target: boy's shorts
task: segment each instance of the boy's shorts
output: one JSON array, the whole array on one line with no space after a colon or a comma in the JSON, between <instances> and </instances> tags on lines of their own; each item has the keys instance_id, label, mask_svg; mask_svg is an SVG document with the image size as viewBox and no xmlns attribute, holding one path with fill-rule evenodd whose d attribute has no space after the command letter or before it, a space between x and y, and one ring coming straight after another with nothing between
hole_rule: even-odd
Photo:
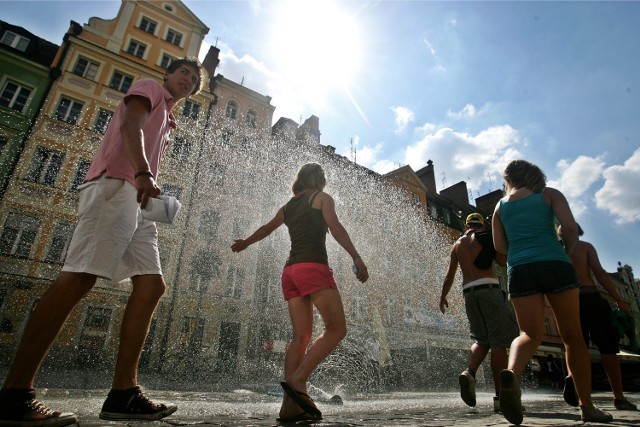
<instances>
[{"instance_id":1,"label":"boy's shorts","mask_svg":"<svg viewBox=\"0 0 640 427\"><path fill-rule=\"evenodd\" d=\"M283 269L281 279L284 298L287 301L295 297L305 296L325 289L337 289L337 285L334 278L332 269L325 264L308 262L309 263L298 263L287 266Z\"/></svg>"},{"instance_id":2,"label":"boy's shorts","mask_svg":"<svg viewBox=\"0 0 640 427\"><path fill-rule=\"evenodd\" d=\"M580 288L580 314L582 331L585 342L589 347L589 341L593 342L596 346L601 354L617 354L620 350L618 332L611 322L612 310L610 305L600 294L598 290L595 286L588 286Z\"/></svg>"},{"instance_id":3,"label":"boy's shorts","mask_svg":"<svg viewBox=\"0 0 640 427\"><path fill-rule=\"evenodd\" d=\"M465 305L465 309L469 322L471 337L477 344L484 348L509 348L513 340L518 336L519 332L518 325L506 299L505 294L502 289L482 289L464 294Z\"/></svg>"},{"instance_id":4,"label":"boy's shorts","mask_svg":"<svg viewBox=\"0 0 640 427\"><path fill-rule=\"evenodd\" d=\"M98 179L82 185L78 210L79 219L69 246L62 271L88 273L117 282L133 276L152 274L162 275L159 256L157 228L155 222L146 220L142 217L139 205L136 199L137 191L131 184L121 179L111 179L103 175Z\"/></svg>"}]
</instances>

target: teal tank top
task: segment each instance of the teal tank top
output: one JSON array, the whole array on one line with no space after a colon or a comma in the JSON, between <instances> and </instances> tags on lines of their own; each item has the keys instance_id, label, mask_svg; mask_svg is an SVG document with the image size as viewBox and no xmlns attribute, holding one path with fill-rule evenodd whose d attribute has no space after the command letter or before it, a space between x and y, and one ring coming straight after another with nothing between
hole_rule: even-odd
<instances>
[{"instance_id":1,"label":"teal tank top","mask_svg":"<svg viewBox=\"0 0 640 427\"><path fill-rule=\"evenodd\" d=\"M571 262L556 234L555 217L551 208L544 200L542 193L534 193L522 199L509 201L504 198L500 201L499 215L508 241L507 268L509 272L515 266L541 261L560 261Z\"/></svg>"}]
</instances>

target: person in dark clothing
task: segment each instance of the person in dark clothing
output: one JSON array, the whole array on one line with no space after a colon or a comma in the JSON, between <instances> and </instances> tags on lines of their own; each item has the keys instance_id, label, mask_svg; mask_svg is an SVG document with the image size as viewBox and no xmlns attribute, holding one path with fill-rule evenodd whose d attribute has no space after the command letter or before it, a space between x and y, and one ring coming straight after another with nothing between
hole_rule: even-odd
<instances>
[{"instance_id":1,"label":"person in dark clothing","mask_svg":"<svg viewBox=\"0 0 640 427\"><path fill-rule=\"evenodd\" d=\"M619 343L619 336L612 322L612 313L611 306L601 295L596 285L594 277L614 300L621 311L630 316L632 311L629 306L621 297L612 281L601 265L596 251L593 245L589 242L578 240L570 256L574 268L580 284L580 315L582 332L586 345L590 341L594 343L601 354L602 365L610 383L614 397L614 407L619 410L637 410L637 405L633 404L624 396L622 384L622 374L617 354L620 350ZM572 376L568 376L565 380L564 397L566 402L572 406L578 405ZM582 236L584 232L578 223L578 235ZM562 227L558 226L558 236L562 237Z\"/></svg>"},{"instance_id":2,"label":"person in dark clothing","mask_svg":"<svg viewBox=\"0 0 640 427\"><path fill-rule=\"evenodd\" d=\"M281 384L285 392L278 420L282 422L291 422L322 419L322 414L308 395L307 380L313 371L336 347L346 335L346 321L341 298L328 261L326 246L326 235L328 230L352 258L356 277L363 283L368 279L367 267L352 242L346 230L338 219L332 197L323 191L327 182L322 167L316 163L302 165L292 186L293 197L279 209L271 220L260 227L246 239L236 239L231 247L233 252L239 252L268 236L283 224L287 226L291 242L290 254L282 273L282 287L284 298L287 302L294 335L286 352L284 372L285 380ZM313 311L314 305L322 317L325 328L307 350L313 330Z\"/></svg>"}]
</instances>

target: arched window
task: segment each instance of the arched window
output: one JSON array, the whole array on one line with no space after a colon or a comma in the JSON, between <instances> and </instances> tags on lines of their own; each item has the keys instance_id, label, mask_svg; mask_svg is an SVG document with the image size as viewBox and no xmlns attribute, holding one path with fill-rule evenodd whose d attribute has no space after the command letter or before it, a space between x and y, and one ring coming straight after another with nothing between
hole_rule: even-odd
<instances>
[{"instance_id":1,"label":"arched window","mask_svg":"<svg viewBox=\"0 0 640 427\"><path fill-rule=\"evenodd\" d=\"M249 110L246 115L246 123L248 127L252 128L256 128L257 126L257 114L254 110Z\"/></svg>"},{"instance_id":2,"label":"arched window","mask_svg":"<svg viewBox=\"0 0 640 427\"><path fill-rule=\"evenodd\" d=\"M237 118L238 106L234 101L229 101L227 105L226 112L226 117L231 119L234 120Z\"/></svg>"}]
</instances>

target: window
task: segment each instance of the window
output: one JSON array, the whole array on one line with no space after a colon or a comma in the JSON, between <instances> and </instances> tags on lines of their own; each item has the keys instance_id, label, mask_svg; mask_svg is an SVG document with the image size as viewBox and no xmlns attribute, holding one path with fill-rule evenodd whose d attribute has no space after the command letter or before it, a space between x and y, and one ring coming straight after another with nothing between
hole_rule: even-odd
<instances>
[{"instance_id":1,"label":"window","mask_svg":"<svg viewBox=\"0 0 640 427\"><path fill-rule=\"evenodd\" d=\"M55 184L56 179L64 158L64 154L49 150L39 146L36 150L24 179L30 181L52 186Z\"/></svg>"},{"instance_id":2,"label":"window","mask_svg":"<svg viewBox=\"0 0 640 427\"><path fill-rule=\"evenodd\" d=\"M184 317L181 330L181 334L179 342L182 346L186 347L195 352L201 350L205 323L204 319L192 317Z\"/></svg>"},{"instance_id":3,"label":"window","mask_svg":"<svg viewBox=\"0 0 640 427\"><path fill-rule=\"evenodd\" d=\"M443 209L443 213L444 221L446 224L451 224L452 222L452 213L450 209Z\"/></svg>"},{"instance_id":4,"label":"window","mask_svg":"<svg viewBox=\"0 0 640 427\"><path fill-rule=\"evenodd\" d=\"M247 220L238 218L239 217L235 217L232 232L232 236L240 236L245 235L249 227Z\"/></svg>"},{"instance_id":5,"label":"window","mask_svg":"<svg viewBox=\"0 0 640 427\"><path fill-rule=\"evenodd\" d=\"M74 101L65 97L62 97L59 102L54 113L54 118L58 120L64 121L70 124L76 124L82 109L83 104L77 101Z\"/></svg>"},{"instance_id":6,"label":"window","mask_svg":"<svg viewBox=\"0 0 640 427\"><path fill-rule=\"evenodd\" d=\"M0 333L12 333L14 329L13 325L10 319L4 316L3 315L5 311L5 302L8 301L8 293L9 293L7 289L0 289L0 318L2 318L2 322L0 325Z\"/></svg>"},{"instance_id":7,"label":"window","mask_svg":"<svg viewBox=\"0 0 640 427\"><path fill-rule=\"evenodd\" d=\"M174 30L170 29L169 29L167 33L166 40L167 41L177 46L180 46L182 38L182 34L181 34Z\"/></svg>"},{"instance_id":8,"label":"window","mask_svg":"<svg viewBox=\"0 0 640 427\"><path fill-rule=\"evenodd\" d=\"M238 299L242 297L242 284L244 280L245 273L243 269L230 267L227 274L227 284L225 292L225 296Z\"/></svg>"},{"instance_id":9,"label":"window","mask_svg":"<svg viewBox=\"0 0 640 427\"><path fill-rule=\"evenodd\" d=\"M92 367L98 365L101 360L100 354L104 348L107 338L112 317L113 309L91 306L86 308L86 315L80 336L77 342L78 356L76 360L77 366L88 367Z\"/></svg>"},{"instance_id":10,"label":"window","mask_svg":"<svg viewBox=\"0 0 640 427\"><path fill-rule=\"evenodd\" d=\"M84 160L80 160L77 167L74 179L71 186L70 191L78 191L78 187L82 184L90 166L91 161Z\"/></svg>"},{"instance_id":11,"label":"window","mask_svg":"<svg viewBox=\"0 0 640 427\"><path fill-rule=\"evenodd\" d=\"M32 90L12 81L7 81L0 96L0 105L14 110L21 113L23 112Z\"/></svg>"},{"instance_id":12,"label":"window","mask_svg":"<svg viewBox=\"0 0 640 427\"><path fill-rule=\"evenodd\" d=\"M110 111L102 109L99 109L98 114L93 129L95 131L104 134L111 119L114 114Z\"/></svg>"},{"instance_id":13,"label":"window","mask_svg":"<svg viewBox=\"0 0 640 427\"><path fill-rule=\"evenodd\" d=\"M10 31L6 31L3 35L2 40L1 38L0 43L7 45L23 52L25 52L29 44L30 39L24 37Z\"/></svg>"},{"instance_id":14,"label":"window","mask_svg":"<svg viewBox=\"0 0 640 427\"><path fill-rule=\"evenodd\" d=\"M127 49L127 52L137 57L142 58L143 58L146 49L146 45L143 44L134 40L130 40L129 45Z\"/></svg>"},{"instance_id":15,"label":"window","mask_svg":"<svg viewBox=\"0 0 640 427\"><path fill-rule=\"evenodd\" d=\"M182 114L187 117L189 117L193 119L197 119L200 109L200 104L197 103L189 100L186 100L183 107Z\"/></svg>"},{"instance_id":16,"label":"window","mask_svg":"<svg viewBox=\"0 0 640 427\"><path fill-rule=\"evenodd\" d=\"M146 17L142 17L139 28L144 31L151 34L155 34L155 31L157 24L156 22L151 20Z\"/></svg>"},{"instance_id":17,"label":"window","mask_svg":"<svg viewBox=\"0 0 640 427\"><path fill-rule=\"evenodd\" d=\"M67 250L73 234L74 226L67 223L60 223L55 226L51 243L45 261L52 263L63 264Z\"/></svg>"},{"instance_id":18,"label":"window","mask_svg":"<svg viewBox=\"0 0 640 427\"><path fill-rule=\"evenodd\" d=\"M207 184L220 187L224 186L226 170L226 167L223 163L213 162L209 164L208 172L204 174L203 180L207 181Z\"/></svg>"},{"instance_id":19,"label":"window","mask_svg":"<svg viewBox=\"0 0 640 427\"><path fill-rule=\"evenodd\" d=\"M394 313L393 309L395 304L395 300L393 298L389 297L385 297L384 306L384 318L385 324L389 325L393 323L394 317Z\"/></svg>"},{"instance_id":20,"label":"window","mask_svg":"<svg viewBox=\"0 0 640 427\"><path fill-rule=\"evenodd\" d=\"M99 64L95 62L82 57L79 57L74 68L73 73L91 80L95 80L96 75L99 67Z\"/></svg>"},{"instance_id":21,"label":"window","mask_svg":"<svg viewBox=\"0 0 640 427\"><path fill-rule=\"evenodd\" d=\"M164 68L168 68L171 63L175 58L165 53L163 53L161 61L160 66Z\"/></svg>"},{"instance_id":22,"label":"window","mask_svg":"<svg viewBox=\"0 0 640 427\"><path fill-rule=\"evenodd\" d=\"M186 160L190 154L191 146L190 141L183 137L175 137L172 143L172 154L174 158L181 160Z\"/></svg>"},{"instance_id":23,"label":"window","mask_svg":"<svg viewBox=\"0 0 640 427\"><path fill-rule=\"evenodd\" d=\"M118 71L115 71L110 82L109 87L110 87L123 93L127 92L133 82L133 77L122 73Z\"/></svg>"},{"instance_id":24,"label":"window","mask_svg":"<svg viewBox=\"0 0 640 427\"><path fill-rule=\"evenodd\" d=\"M251 110L247 112L246 117L246 123L248 127L252 128L256 128L257 126L257 112Z\"/></svg>"},{"instance_id":25,"label":"window","mask_svg":"<svg viewBox=\"0 0 640 427\"><path fill-rule=\"evenodd\" d=\"M435 205L431 204L429 206L429 214L431 218L436 219L437 219L437 208Z\"/></svg>"},{"instance_id":26,"label":"window","mask_svg":"<svg viewBox=\"0 0 640 427\"><path fill-rule=\"evenodd\" d=\"M234 101L229 101L226 108L226 117L235 120L237 116L238 106Z\"/></svg>"},{"instance_id":27,"label":"window","mask_svg":"<svg viewBox=\"0 0 640 427\"><path fill-rule=\"evenodd\" d=\"M205 238L210 239L216 238L218 233L218 228L220 224L221 216L220 212L210 209L205 209L202 213L198 226L198 233Z\"/></svg>"},{"instance_id":28,"label":"window","mask_svg":"<svg viewBox=\"0 0 640 427\"><path fill-rule=\"evenodd\" d=\"M33 244L40 225L40 219L33 217L18 214L14 213L10 213L5 223L0 240L0 254L27 258L30 254L31 248Z\"/></svg>"},{"instance_id":29,"label":"window","mask_svg":"<svg viewBox=\"0 0 640 427\"><path fill-rule=\"evenodd\" d=\"M193 291L197 291L206 292L209 282L220 274L221 259L217 254L213 253L209 250L203 250L193 256L190 266L191 277L190 284L190 289Z\"/></svg>"},{"instance_id":30,"label":"window","mask_svg":"<svg viewBox=\"0 0 640 427\"><path fill-rule=\"evenodd\" d=\"M351 299L352 308L351 315L354 319L358 320L362 320L365 318L366 308L366 298L362 295L354 295Z\"/></svg>"}]
</instances>

